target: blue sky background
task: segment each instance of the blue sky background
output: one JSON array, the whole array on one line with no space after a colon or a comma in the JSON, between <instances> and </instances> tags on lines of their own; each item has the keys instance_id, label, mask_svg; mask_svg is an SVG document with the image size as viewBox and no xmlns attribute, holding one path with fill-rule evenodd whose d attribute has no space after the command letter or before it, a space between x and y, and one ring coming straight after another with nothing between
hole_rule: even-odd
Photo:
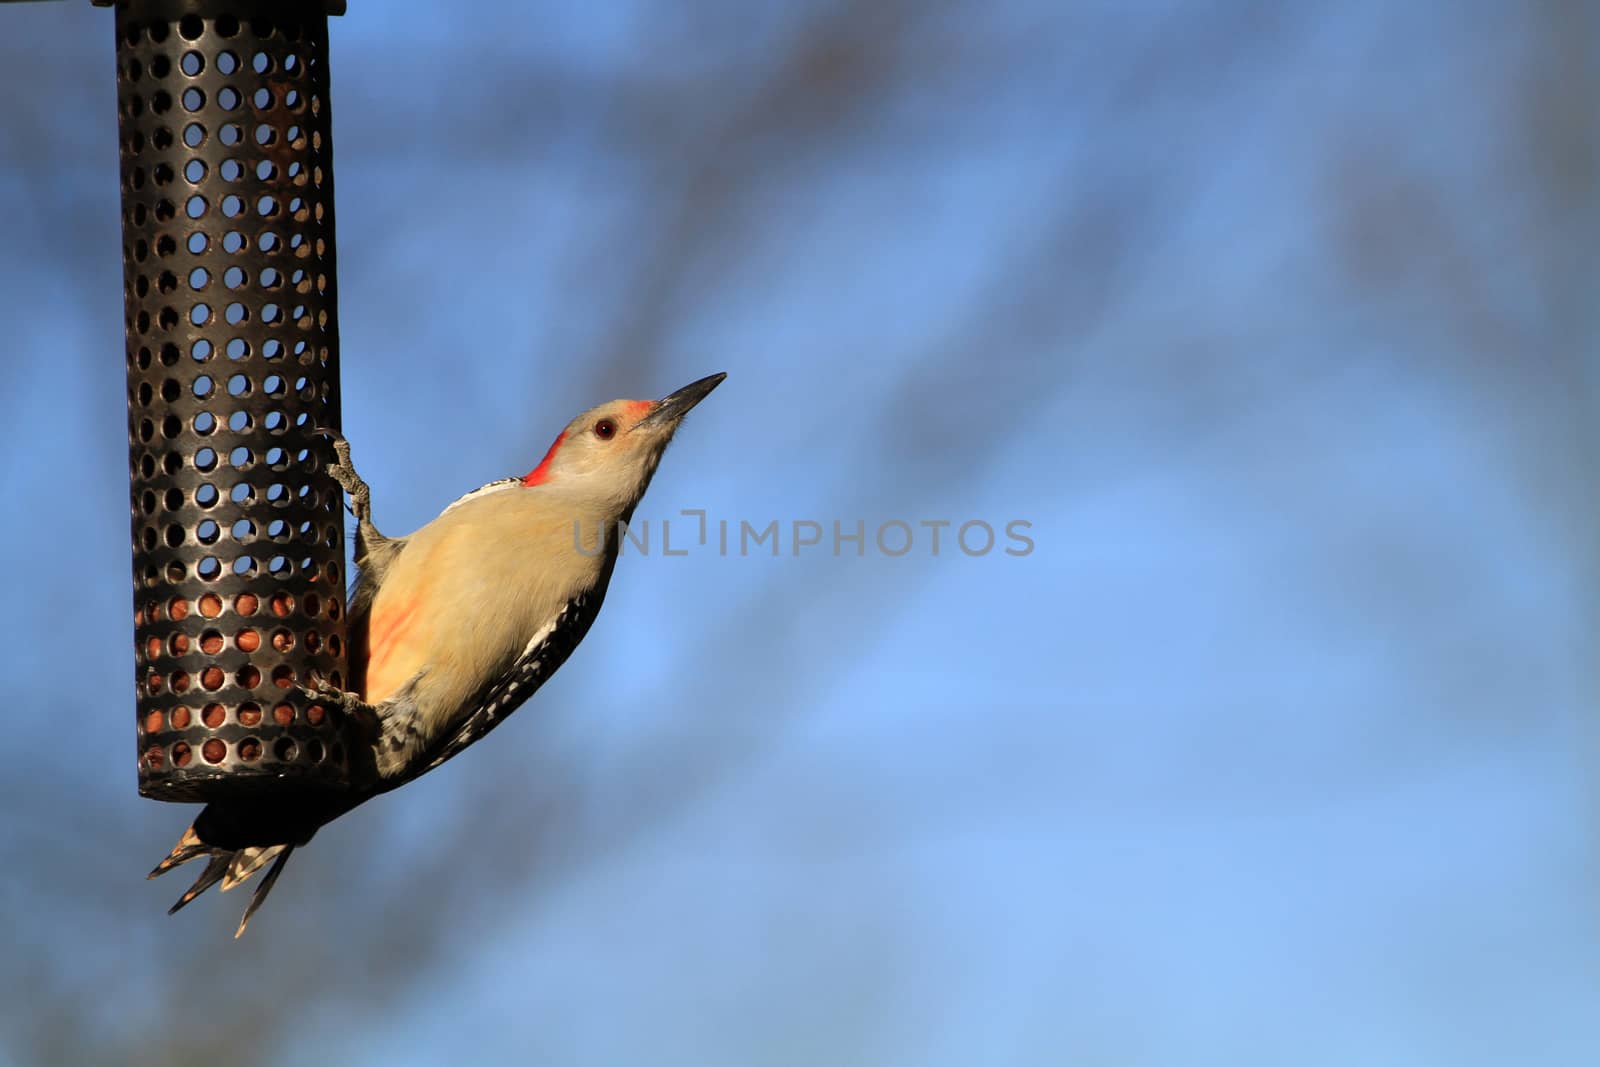
<instances>
[{"instance_id":1,"label":"blue sky background","mask_svg":"<svg viewBox=\"0 0 1600 1067\"><path fill-rule=\"evenodd\" d=\"M176 881L142 882L193 812L135 795L112 15L79 2L0 9L0 301L9 335L0 368L0 549L13 564L0 629L13 694L0 803L0 1063L739 1064L1496 1067L1589 1064L1600 1041L1595 452L1600 28L1590 5L1035 3L682 5L598 5L354 3L331 29L345 425L386 531L415 529L464 488L531 467L571 414L611 396L655 397L714 370L730 374L675 442L637 517L656 523L685 509L784 528L783 555L624 558L600 621L574 659L490 744L325 829L294 861L243 941L229 939L244 900L211 896L169 920ZM1030 521L1031 555L931 553L925 530L903 558L790 549L791 522Z\"/></svg>"}]
</instances>

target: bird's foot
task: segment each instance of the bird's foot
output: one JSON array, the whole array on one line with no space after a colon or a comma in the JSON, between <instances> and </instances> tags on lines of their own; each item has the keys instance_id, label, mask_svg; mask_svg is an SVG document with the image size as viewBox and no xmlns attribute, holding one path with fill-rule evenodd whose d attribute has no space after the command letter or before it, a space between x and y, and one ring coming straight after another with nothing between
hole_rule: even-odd
<instances>
[{"instance_id":1,"label":"bird's foot","mask_svg":"<svg viewBox=\"0 0 1600 1067\"><path fill-rule=\"evenodd\" d=\"M376 722L377 711L366 703L360 694L344 690L333 685L316 672L312 672L309 677L309 685L294 685L295 691L308 702L337 708L345 714L358 720Z\"/></svg>"},{"instance_id":2,"label":"bird's foot","mask_svg":"<svg viewBox=\"0 0 1600 1067\"><path fill-rule=\"evenodd\" d=\"M353 466L350 445L339 431L320 426L315 432L328 437L332 440L336 461L325 467L326 472L345 492L350 498L349 509L361 524L370 523L371 505L371 492L367 483L358 475Z\"/></svg>"}]
</instances>

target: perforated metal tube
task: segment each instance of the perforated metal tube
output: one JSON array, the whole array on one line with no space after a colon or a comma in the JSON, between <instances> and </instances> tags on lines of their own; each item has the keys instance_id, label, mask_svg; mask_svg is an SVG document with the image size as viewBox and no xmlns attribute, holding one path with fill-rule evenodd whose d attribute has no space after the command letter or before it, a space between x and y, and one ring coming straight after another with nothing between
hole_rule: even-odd
<instances>
[{"instance_id":1,"label":"perforated metal tube","mask_svg":"<svg viewBox=\"0 0 1600 1067\"><path fill-rule=\"evenodd\" d=\"M321 469L330 452L313 428L340 426L326 5L319 3L216 3L203 0L129 0L117 4L116 31L124 257L140 793L163 800L208 800L269 789L339 787L348 777L346 748L337 716L290 688L313 671L339 685L346 675L344 541L340 491Z\"/></svg>"}]
</instances>

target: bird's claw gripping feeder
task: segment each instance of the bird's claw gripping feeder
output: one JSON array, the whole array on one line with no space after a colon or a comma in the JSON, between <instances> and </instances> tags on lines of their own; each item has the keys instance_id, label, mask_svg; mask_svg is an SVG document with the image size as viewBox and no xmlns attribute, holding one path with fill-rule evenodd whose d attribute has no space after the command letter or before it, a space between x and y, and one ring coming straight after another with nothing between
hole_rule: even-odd
<instances>
[{"instance_id":1,"label":"bird's claw gripping feeder","mask_svg":"<svg viewBox=\"0 0 1600 1067\"><path fill-rule=\"evenodd\" d=\"M296 790L340 789L348 784L349 749L338 707L301 689L319 679L341 687L347 675L343 517L340 490L324 469L331 450L317 427L340 427L333 190L328 67L328 16L343 13L342 1L93 0L115 9L137 678L139 791L148 798L192 802Z\"/></svg>"}]
</instances>

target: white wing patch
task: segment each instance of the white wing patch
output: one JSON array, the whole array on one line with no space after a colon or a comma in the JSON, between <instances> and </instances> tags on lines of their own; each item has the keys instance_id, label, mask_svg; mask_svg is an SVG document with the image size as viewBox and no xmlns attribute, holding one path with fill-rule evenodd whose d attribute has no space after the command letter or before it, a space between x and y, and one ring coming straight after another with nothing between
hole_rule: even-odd
<instances>
[{"instance_id":1,"label":"white wing patch","mask_svg":"<svg viewBox=\"0 0 1600 1067\"><path fill-rule=\"evenodd\" d=\"M509 671L479 694L477 706L443 738L429 761L419 774L437 767L489 732L525 702L566 660L582 639L598 613L604 593L603 589L597 592L584 593L571 600L554 620L535 633Z\"/></svg>"},{"instance_id":2,"label":"white wing patch","mask_svg":"<svg viewBox=\"0 0 1600 1067\"><path fill-rule=\"evenodd\" d=\"M550 635L568 612L565 610L549 623L534 634L517 658L519 663L529 658L535 651Z\"/></svg>"},{"instance_id":3,"label":"white wing patch","mask_svg":"<svg viewBox=\"0 0 1600 1067\"><path fill-rule=\"evenodd\" d=\"M453 501L439 513L442 515L459 506L477 498L521 485L521 479L514 477L509 477L492 481L472 490Z\"/></svg>"}]
</instances>

